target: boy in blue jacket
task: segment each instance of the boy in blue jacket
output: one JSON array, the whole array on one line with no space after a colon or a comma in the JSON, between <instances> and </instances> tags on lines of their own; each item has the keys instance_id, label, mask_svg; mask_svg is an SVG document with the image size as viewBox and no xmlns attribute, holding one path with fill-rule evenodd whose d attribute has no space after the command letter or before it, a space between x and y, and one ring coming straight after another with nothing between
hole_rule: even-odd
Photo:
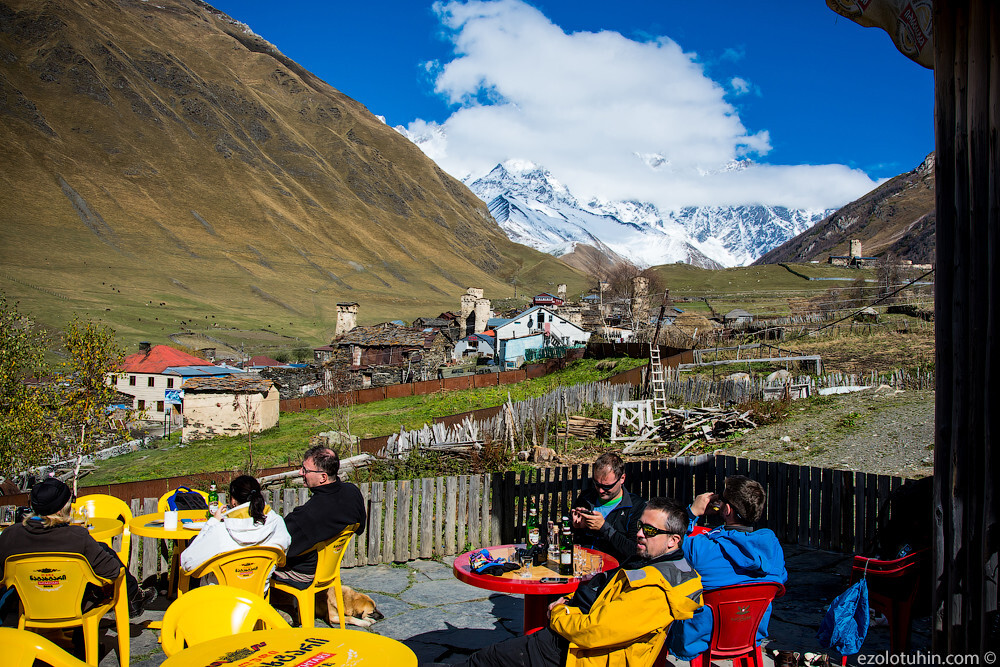
<instances>
[{"instance_id":1,"label":"boy in blue jacket","mask_svg":"<svg viewBox=\"0 0 1000 667\"><path fill-rule=\"evenodd\" d=\"M743 476L726 478L723 494L705 493L697 496L688 509L689 521L689 535L682 543L684 555L699 574L705 591L735 584L769 582L786 583L787 577L782 548L775 534L769 529L753 529L753 524L761 517L765 504L765 493L760 483ZM696 610L691 620L675 621L670 627L667 643L672 654L682 660L690 660L707 650L712 633L713 621L710 609L706 606ZM719 513L725 525L703 534L690 536L698 518L707 513ZM757 637L758 643L766 637L771 610L769 605L758 628Z\"/></svg>"}]
</instances>

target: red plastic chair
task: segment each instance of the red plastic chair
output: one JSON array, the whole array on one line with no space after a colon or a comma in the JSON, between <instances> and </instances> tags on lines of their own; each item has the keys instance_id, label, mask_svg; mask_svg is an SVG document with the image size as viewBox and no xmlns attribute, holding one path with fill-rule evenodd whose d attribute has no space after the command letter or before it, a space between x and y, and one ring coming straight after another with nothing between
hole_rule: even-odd
<instances>
[{"instance_id":1,"label":"red plastic chair","mask_svg":"<svg viewBox=\"0 0 1000 667\"><path fill-rule=\"evenodd\" d=\"M760 646L756 642L757 629L768 607L774 599L784 595L784 586L775 582L758 583L733 585L703 592L704 605L709 607L713 616L713 629L708 650L691 660L690 667L710 667L712 659L739 660L744 667L750 662L756 667L763 666Z\"/></svg>"},{"instance_id":2,"label":"red plastic chair","mask_svg":"<svg viewBox=\"0 0 1000 667\"><path fill-rule=\"evenodd\" d=\"M929 549L924 549L895 560L878 560L855 555L851 572L851 584L855 583L863 577L867 579L870 606L885 615L889 623L890 635L890 651L895 654L908 651L912 626L912 608L920 587L923 568L929 554Z\"/></svg>"}]
</instances>

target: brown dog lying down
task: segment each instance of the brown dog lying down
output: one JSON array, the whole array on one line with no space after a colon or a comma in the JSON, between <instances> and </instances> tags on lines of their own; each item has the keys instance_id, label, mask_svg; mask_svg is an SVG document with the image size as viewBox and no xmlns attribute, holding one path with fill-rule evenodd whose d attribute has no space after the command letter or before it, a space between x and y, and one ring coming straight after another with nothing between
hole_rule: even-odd
<instances>
[{"instance_id":1,"label":"brown dog lying down","mask_svg":"<svg viewBox=\"0 0 1000 667\"><path fill-rule=\"evenodd\" d=\"M368 627L385 616L377 610L374 602L370 596L356 591L347 586L343 586L343 594L345 606L345 623L362 627ZM338 611L335 591L333 587L316 594L316 615L332 627L338 627L340 617Z\"/></svg>"}]
</instances>

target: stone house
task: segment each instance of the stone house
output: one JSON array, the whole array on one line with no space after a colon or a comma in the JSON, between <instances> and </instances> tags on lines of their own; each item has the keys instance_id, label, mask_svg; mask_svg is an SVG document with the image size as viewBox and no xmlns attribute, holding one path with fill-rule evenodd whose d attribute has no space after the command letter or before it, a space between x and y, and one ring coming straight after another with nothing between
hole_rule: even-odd
<instances>
[{"instance_id":1,"label":"stone house","mask_svg":"<svg viewBox=\"0 0 1000 667\"><path fill-rule=\"evenodd\" d=\"M249 421L250 432L258 432L277 426L279 419L279 390L272 381L255 376L242 375L238 376L190 378L183 383L183 403L184 423L182 431L182 441L187 442L221 435L232 436L246 434Z\"/></svg>"},{"instance_id":2,"label":"stone house","mask_svg":"<svg viewBox=\"0 0 1000 667\"><path fill-rule=\"evenodd\" d=\"M366 327L356 327L331 343L335 350L329 360L324 363L325 381L331 391L375 387L436 378L438 368L451 361L454 342L447 329L405 327L387 323Z\"/></svg>"}]
</instances>

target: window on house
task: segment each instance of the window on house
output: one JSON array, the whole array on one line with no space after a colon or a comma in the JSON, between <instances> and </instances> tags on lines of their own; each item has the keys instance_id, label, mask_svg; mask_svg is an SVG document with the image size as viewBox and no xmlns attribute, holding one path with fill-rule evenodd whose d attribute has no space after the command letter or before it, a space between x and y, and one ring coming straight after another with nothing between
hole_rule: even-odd
<instances>
[{"instance_id":1,"label":"window on house","mask_svg":"<svg viewBox=\"0 0 1000 667\"><path fill-rule=\"evenodd\" d=\"M136 384L136 376L132 375L133 376L129 376L129 385L131 386L135 386Z\"/></svg>"},{"instance_id":2,"label":"window on house","mask_svg":"<svg viewBox=\"0 0 1000 667\"><path fill-rule=\"evenodd\" d=\"M147 380L147 386L150 387L154 387L155 385L155 378L150 376Z\"/></svg>"},{"instance_id":3,"label":"window on house","mask_svg":"<svg viewBox=\"0 0 1000 667\"><path fill-rule=\"evenodd\" d=\"M164 401L157 401L156 406L156 411L161 413L164 412Z\"/></svg>"},{"instance_id":4,"label":"window on house","mask_svg":"<svg viewBox=\"0 0 1000 667\"><path fill-rule=\"evenodd\" d=\"M137 402L137 409L140 410L144 410L146 406L145 404L145 400L139 399Z\"/></svg>"},{"instance_id":5,"label":"window on house","mask_svg":"<svg viewBox=\"0 0 1000 667\"><path fill-rule=\"evenodd\" d=\"M168 378L167 381L167 388L173 388L174 386L174 379L172 378Z\"/></svg>"}]
</instances>

